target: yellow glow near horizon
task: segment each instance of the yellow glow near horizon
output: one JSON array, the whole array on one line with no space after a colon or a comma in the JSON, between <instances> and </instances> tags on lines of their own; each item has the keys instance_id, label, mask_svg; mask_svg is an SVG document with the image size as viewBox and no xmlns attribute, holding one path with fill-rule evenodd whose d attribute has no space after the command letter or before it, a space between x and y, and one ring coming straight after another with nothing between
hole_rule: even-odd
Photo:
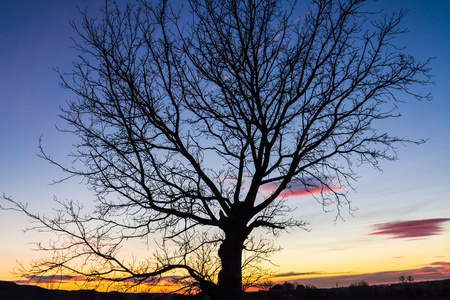
<instances>
[{"instance_id":1,"label":"yellow glow near horizon","mask_svg":"<svg viewBox=\"0 0 450 300\"><path fill-rule=\"evenodd\" d=\"M61 290L94 290L98 292L111 292L115 291L123 293L175 293L180 292L180 286L166 281L162 282L157 285L149 285L145 284L135 285L123 283L116 283L103 281L99 282L98 281L72 280L65 280L50 282L35 283L31 282L28 283L24 280L16 284L25 285L33 285L52 290L56 289Z\"/></svg>"},{"instance_id":2,"label":"yellow glow near horizon","mask_svg":"<svg viewBox=\"0 0 450 300\"><path fill-rule=\"evenodd\" d=\"M273 262L281 267L272 267L276 274L291 273L304 275L297 275L271 278L273 282L296 281L305 284L313 280L317 283L320 278L347 276L357 276L361 274L372 274L397 271L413 275L415 271L440 261L449 263L450 259L450 242L448 238L450 230L446 229L442 234L419 239L396 239L367 235L364 230L358 231L352 230L353 236L349 233L345 234L348 226L337 227L325 230L318 230L314 233L299 231L287 236L289 238L277 242L286 248L272 257ZM18 265L17 260L25 263L33 258L30 254L37 258L44 253L40 252L32 252L26 249L22 249L14 253L8 253L9 260L5 255L2 255L0 274L0 280L16 281L21 280L9 272ZM53 283L42 283L37 285L47 288L76 289L85 288L82 282L67 281L59 284ZM171 290L175 287L168 285L166 281L163 285L152 287L151 292L162 292ZM107 285L99 285L98 291L107 291ZM395 281L397 277L393 276L391 281ZM93 283L88 288L94 288ZM305 236L311 238L305 240Z\"/></svg>"}]
</instances>

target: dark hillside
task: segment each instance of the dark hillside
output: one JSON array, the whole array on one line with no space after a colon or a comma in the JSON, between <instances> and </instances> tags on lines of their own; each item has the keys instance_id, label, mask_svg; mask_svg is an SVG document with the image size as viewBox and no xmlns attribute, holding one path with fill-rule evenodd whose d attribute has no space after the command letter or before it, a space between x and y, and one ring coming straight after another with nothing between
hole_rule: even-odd
<instances>
[{"instance_id":1,"label":"dark hillside","mask_svg":"<svg viewBox=\"0 0 450 300\"><path fill-rule=\"evenodd\" d=\"M130 294L115 292L98 292L91 290L76 290L72 291L62 290L48 290L40 287L29 285L18 285L12 282L4 281L0 281L0 300L153 300L155 299L168 300L166 299L175 300L185 297L178 295L148 294L136 294L128 293Z\"/></svg>"}]
</instances>

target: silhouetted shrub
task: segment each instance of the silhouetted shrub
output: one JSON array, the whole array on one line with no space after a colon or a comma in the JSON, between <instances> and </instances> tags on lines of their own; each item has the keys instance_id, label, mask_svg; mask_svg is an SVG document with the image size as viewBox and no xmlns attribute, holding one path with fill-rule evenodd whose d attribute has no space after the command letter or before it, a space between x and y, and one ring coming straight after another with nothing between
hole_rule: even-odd
<instances>
[{"instance_id":1,"label":"silhouetted shrub","mask_svg":"<svg viewBox=\"0 0 450 300\"><path fill-rule=\"evenodd\" d=\"M286 290L284 286L279 284L277 284L269 289L269 295L268 299L271 300L279 300L285 297L286 293Z\"/></svg>"}]
</instances>

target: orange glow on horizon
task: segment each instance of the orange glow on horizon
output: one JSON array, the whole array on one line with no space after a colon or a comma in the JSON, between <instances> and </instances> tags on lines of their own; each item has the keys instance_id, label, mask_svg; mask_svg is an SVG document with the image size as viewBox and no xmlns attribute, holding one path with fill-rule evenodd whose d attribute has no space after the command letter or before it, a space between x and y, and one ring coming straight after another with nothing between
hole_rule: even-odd
<instances>
[{"instance_id":1,"label":"orange glow on horizon","mask_svg":"<svg viewBox=\"0 0 450 300\"><path fill-rule=\"evenodd\" d=\"M110 292L133 293L182 293L183 291L181 286L166 281L155 285L144 284L134 285L121 282L117 283L102 281L100 282L81 280L63 280L59 282L33 282L25 280L15 281L16 284L23 285L32 285L51 290L57 289L58 290L94 290L98 292Z\"/></svg>"},{"instance_id":2,"label":"orange glow on horizon","mask_svg":"<svg viewBox=\"0 0 450 300\"><path fill-rule=\"evenodd\" d=\"M391 284L399 283L398 278L403 275L412 275L416 282L425 281L441 280L450 278L450 262L441 261L443 262L435 262L409 269L386 271L362 272L312 272L298 273L290 272L276 275L270 278L273 285L288 282L305 285L309 284L322 288L332 288L338 286L348 286L353 283L364 281L370 285ZM75 290L95 290L99 292L110 292L115 291L124 293L182 293L186 291L182 286L169 280L163 279L158 283L153 284L151 283L134 286L130 283L101 281L92 280L88 281L82 278L74 278L67 280L61 280L34 282L31 280L22 280L16 281L17 284L30 285L34 285L48 289ZM257 287L251 287L245 292L256 292L262 288ZM194 289L189 292L195 294Z\"/></svg>"}]
</instances>

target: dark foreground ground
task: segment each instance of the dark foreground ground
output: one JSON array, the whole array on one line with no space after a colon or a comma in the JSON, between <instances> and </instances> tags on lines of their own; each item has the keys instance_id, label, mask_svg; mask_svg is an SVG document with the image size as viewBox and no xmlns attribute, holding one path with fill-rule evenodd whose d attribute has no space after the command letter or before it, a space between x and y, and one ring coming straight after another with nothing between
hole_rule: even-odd
<instances>
[{"instance_id":1,"label":"dark foreground ground","mask_svg":"<svg viewBox=\"0 0 450 300\"><path fill-rule=\"evenodd\" d=\"M392 300L398 299L401 300L450 300L450 279L445 280L422 282L403 284L364 286L356 286L327 289L319 289L312 287L305 287L300 285L296 288L285 288L285 286L279 285L274 286L270 291L263 291L245 294L248 300L343 300L369 299ZM152 300L156 299L167 300L176 300L193 299L195 298L179 295L153 294L126 294L115 292L104 293L88 290L69 291L61 290L49 290L35 286L25 285L18 285L12 282L0 281L0 300L114 300Z\"/></svg>"}]
</instances>

